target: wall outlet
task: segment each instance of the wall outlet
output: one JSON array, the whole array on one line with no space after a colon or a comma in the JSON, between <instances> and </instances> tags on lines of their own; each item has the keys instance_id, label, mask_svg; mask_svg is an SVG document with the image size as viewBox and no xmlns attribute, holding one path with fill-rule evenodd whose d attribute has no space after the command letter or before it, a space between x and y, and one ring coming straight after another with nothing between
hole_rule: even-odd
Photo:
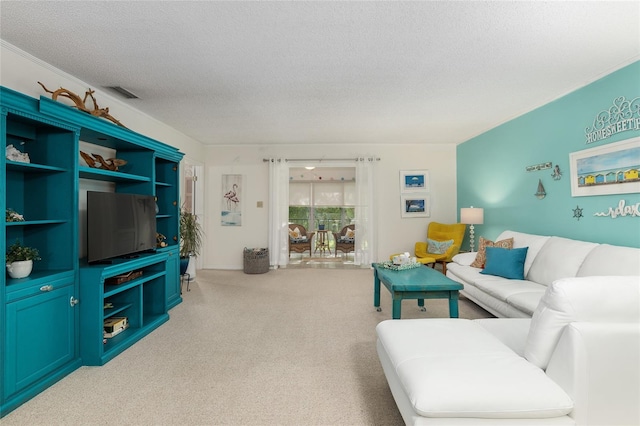
<instances>
[{"instance_id":1,"label":"wall outlet","mask_svg":"<svg viewBox=\"0 0 640 426\"><path fill-rule=\"evenodd\" d=\"M263 201L257 201L257 208L263 208Z\"/></svg>"}]
</instances>

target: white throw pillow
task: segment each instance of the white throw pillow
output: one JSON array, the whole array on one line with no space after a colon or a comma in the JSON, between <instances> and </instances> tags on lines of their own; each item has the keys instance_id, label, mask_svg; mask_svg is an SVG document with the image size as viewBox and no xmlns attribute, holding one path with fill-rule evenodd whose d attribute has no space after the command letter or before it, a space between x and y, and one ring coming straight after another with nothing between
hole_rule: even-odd
<instances>
[{"instance_id":1,"label":"white throw pillow","mask_svg":"<svg viewBox=\"0 0 640 426\"><path fill-rule=\"evenodd\" d=\"M474 261L476 257L477 253L475 252L466 252L464 253L460 253L454 256L452 259L453 262L462 266L470 266Z\"/></svg>"},{"instance_id":2,"label":"white throw pillow","mask_svg":"<svg viewBox=\"0 0 640 426\"><path fill-rule=\"evenodd\" d=\"M297 227L293 230L289 230L289 234L291 238L296 239L300 238L301 237L301 233L299 228Z\"/></svg>"}]
</instances>

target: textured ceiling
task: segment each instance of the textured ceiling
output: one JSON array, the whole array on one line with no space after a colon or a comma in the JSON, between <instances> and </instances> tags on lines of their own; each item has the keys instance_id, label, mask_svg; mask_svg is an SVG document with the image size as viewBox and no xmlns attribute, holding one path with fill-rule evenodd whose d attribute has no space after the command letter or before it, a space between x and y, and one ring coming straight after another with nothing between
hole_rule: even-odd
<instances>
[{"instance_id":1,"label":"textured ceiling","mask_svg":"<svg viewBox=\"0 0 640 426\"><path fill-rule=\"evenodd\" d=\"M640 2L544 2L540 1L502 2L451 1L445 2L199 2L183 1L73 2L0 1L1 22L0 38L95 87L124 86L142 99L124 101L205 144L324 143L459 143L593 81L603 75L640 58Z\"/></svg>"}]
</instances>

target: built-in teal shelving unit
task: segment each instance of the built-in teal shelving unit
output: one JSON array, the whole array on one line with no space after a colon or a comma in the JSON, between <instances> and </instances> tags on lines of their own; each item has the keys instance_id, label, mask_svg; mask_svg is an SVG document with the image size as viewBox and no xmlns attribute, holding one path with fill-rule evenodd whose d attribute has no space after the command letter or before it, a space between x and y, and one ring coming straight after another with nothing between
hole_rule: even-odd
<instances>
[{"instance_id":1,"label":"built-in teal shelving unit","mask_svg":"<svg viewBox=\"0 0 640 426\"><path fill-rule=\"evenodd\" d=\"M4 147L12 145L21 152L29 155L30 162L10 161L3 156L0 160L0 208L10 208L26 217L23 222L5 222L0 228L0 242L3 252L17 240L39 250L42 260L35 262L33 271L28 278L13 279L2 273L0 292L0 372L0 418L83 364L101 366L169 319L168 310L181 302L178 266L179 258L179 165L183 154L173 147L45 97L37 99L0 87L0 136ZM159 209L156 219L157 231L165 235L168 246L135 259L118 259L111 265L89 266L80 257L80 231L86 218L79 213L79 198L83 190L83 180L108 182L116 192L155 195ZM112 151L114 157L126 160L127 164L117 171L87 167L79 154L81 141L85 147L93 145ZM104 309L105 302L119 306L117 314L129 318L130 328L104 343L102 322L115 313ZM126 271L143 271L139 278L120 286L109 286L105 280Z\"/></svg>"}]
</instances>

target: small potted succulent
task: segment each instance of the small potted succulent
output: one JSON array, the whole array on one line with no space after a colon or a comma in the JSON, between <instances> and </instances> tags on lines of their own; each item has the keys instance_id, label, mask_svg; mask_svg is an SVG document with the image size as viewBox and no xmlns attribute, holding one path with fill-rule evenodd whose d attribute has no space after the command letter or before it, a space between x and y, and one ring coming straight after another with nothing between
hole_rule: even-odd
<instances>
[{"instance_id":1,"label":"small potted succulent","mask_svg":"<svg viewBox=\"0 0 640 426\"><path fill-rule=\"evenodd\" d=\"M6 259L6 266L8 273L11 278L24 278L29 276L32 270L34 260L40 260L39 251L35 248L23 246L19 240L16 240L16 242L8 248L5 259Z\"/></svg>"}]
</instances>

